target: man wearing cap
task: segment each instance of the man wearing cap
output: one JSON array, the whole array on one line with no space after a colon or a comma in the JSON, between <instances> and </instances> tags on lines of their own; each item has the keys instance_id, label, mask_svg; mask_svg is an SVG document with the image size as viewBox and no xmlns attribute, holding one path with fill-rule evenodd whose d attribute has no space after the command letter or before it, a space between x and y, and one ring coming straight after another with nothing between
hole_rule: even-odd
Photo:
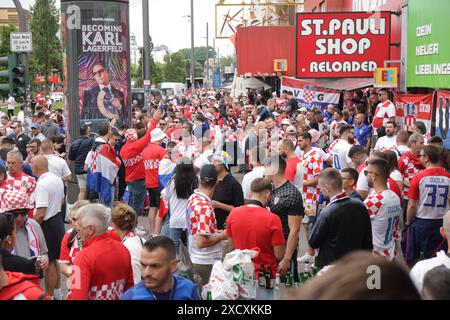
<instances>
[{"instance_id":1,"label":"man wearing cap","mask_svg":"<svg viewBox=\"0 0 450 320\"><path fill-rule=\"evenodd\" d=\"M0 212L14 216L14 222L16 231L11 254L24 258L29 259L40 257L41 261L39 268L41 271L47 269L49 261L47 256L48 250L43 232L39 224L35 220L28 217L28 210L31 208L25 194L15 190L7 190L1 193L2 200L0 203Z\"/></svg>"},{"instance_id":2,"label":"man wearing cap","mask_svg":"<svg viewBox=\"0 0 450 320\"><path fill-rule=\"evenodd\" d=\"M202 286L208 283L212 268L214 263L221 260L222 256L222 240L226 240L226 230L219 231L217 225L214 210L211 199L213 195L217 182L217 172L215 166L207 164L203 166L200 172L200 185L189 198L187 210L188 226L188 248L190 257L193 264L193 268L200 276L202 280Z\"/></svg>"},{"instance_id":3,"label":"man wearing cap","mask_svg":"<svg viewBox=\"0 0 450 320\"><path fill-rule=\"evenodd\" d=\"M41 132L41 127L39 123L33 123L31 126L31 133L32 133L31 137L32 139L35 138L39 139L41 142L45 140L47 138Z\"/></svg>"},{"instance_id":4,"label":"man wearing cap","mask_svg":"<svg viewBox=\"0 0 450 320\"><path fill-rule=\"evenodd\" d=\"M238 207L244 204L244 198L242 188L239 182L233 177L229 171L230 169L229 165L230 159L229 155L224 151L218 149L213 155L211 159L217 171L217 176L218 182L215 188L212 200L212 205L215 210L215 215L217 222L217 227L224 230L225 226L226 218L233 208Z\"/></svg>"},{"instance_id":5,"label":"man wearing cap","mask_svg":"<svg viewBox=\"0 0 450 320\"><path fill-rule=\"evenodd\" d=\"M145 171L143 157L143 151L151 139L151 131L155 129L163 115L163 112L160 108L154 111L153 117L150 122L147 129L141 124L140 129L136 129L136 135L132 134L126 135L127 141L123 146L120 152L120 156L125 167L125 179L127 183L127 187L131 195L130 198L130 205L135 211L138 216L143 208L146 194Z\"/></svg>"},{"instance_id":6,"label":"man wearing cap","mask_svg":"<svg viewBox=\"0 0 450 320\"><path fill-rule=\"evenodd\" d=\"M160 202L160 192L158 180L158 172L160 161L166 156L167 152L164 148L161 147L161 143L166 136L160 128L156 128L151 131L151 141L143 151L143 155L145 174L145 186L148 190L150 210L149 215L150 234L159 234L162 225L156 226L156 214L157 214Z\"/></svg>"}]
</instances>

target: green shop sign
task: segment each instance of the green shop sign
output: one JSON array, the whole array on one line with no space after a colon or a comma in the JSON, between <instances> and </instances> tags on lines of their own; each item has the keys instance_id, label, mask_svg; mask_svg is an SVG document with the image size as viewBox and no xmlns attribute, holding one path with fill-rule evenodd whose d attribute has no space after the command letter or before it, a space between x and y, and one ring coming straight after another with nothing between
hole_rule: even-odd
<instances>
[{"instance_id":1,"label":"green shop sign","mask_svg":"<svg viewBox=\"0 0 450 320\"><path fill-rule=\"evenodd\" d=\"M408 7L408 28L407 51L407 87L425 87L438 89L441 88L450 88L450 21L448 17L450 12L450 0L409 0Z\"/></svg>"}]
</instances>

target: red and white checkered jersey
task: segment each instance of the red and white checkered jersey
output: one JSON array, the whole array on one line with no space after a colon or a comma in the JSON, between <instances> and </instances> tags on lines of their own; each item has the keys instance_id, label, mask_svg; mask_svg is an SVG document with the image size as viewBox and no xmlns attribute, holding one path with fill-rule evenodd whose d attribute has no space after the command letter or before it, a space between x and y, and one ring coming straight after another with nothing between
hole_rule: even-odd
<instances>
[{"instance_id":1,"label":"red and white checkered jersey","mask_svg":"<svg viewBox=\"0 0 450 320\"><path fill-rule=\"evenodd\" d=\"M330 126L330 140L333 141L337 140L338 139L337 137L339 133L338 126L340 124L347 124L347 122L343 120L342 120L338 122L335 120L333 120Z\"/></svg>"},{"instance_id":2,"label":"red and white checkered jersey","mask_svg":"<svg viewBox=\"0 0 450 320\"><path fill-rule=\"evenodd\" d=\"M134 284L130 253L126 247L121 243L112 239L108 233L105 233L94 237L86 241L85 248L78 253L76 257L71 278L70 291L68 296L68 300L119 300L119 297Z\"/></svg>"},{"instance_id":3,"label":"red and white checkered jersey","mask_svg":"<svg viewBox=\"0 0 450 320\"><path fill-rule=\"evenodd\" d=\"M350 157L348 155L349 151L352 146L348 141L341 139L339 139L338 143L333 147L332 156L332 167L338 170L341 170L348 167L348 164L352 162L351 161Z\"/></svg>"},{"instance_id":4,"label":"red and white checkered jersey","mask_svg":"<svg viewBox=\"0 0 450 320\"><path fill-rule=\"evenodd\" d=\"M7 177L5 182L2 186L2 188L7 189L11 189L19 191L26 194L28 198L30 206L34 208L35 201L34 197L34 193L36 185L36 180L34 177L27 175L22 171L13 175L8 172Z\"/></svg>"},{"instance_id":5,"label":"red and white checkered jersey","mask_svg":"<svg viewBox=\"0 0 450 320\"><path fill-rule=\"evenodd\" d=\"M236 130L233 130L232 127L224 125L223 130L222 128L224 139L225 137L225 142L235 142L237 141L237 137Z\"/></svg>"},{"instance_id":6,"label":"red and white checkered jersey","mask_svg":"<svg viewBox=\"0 0 450 320\"><path fill-rule=\"evenodd\" d=\"M374 252L380 255L388 257L392 259L396 256L394 235L398 228L399 218L402 213L402 209L399 197L392 191L388 189L380 193L372 192L364 202L369 214L371 220L372 230L373 248Z\"/></svg>"},{"instance_id":7,"label":"red and white checkered jersey","mask_svg":"<svg viewBox=\"0 0 450 320\"><path fill-rule=\"evenodd\" d=\"M312 149L312 150L308 152L302 156L302 164L304 169L303 173L303 177L304 181L308 181L314 179L318 175L319 175L323 168L323 160L320 154L316 150ZM318 186L313 187L309 187L303 186L302 192L303 200L304 204L317 205L318 197L320 193Z\"/></svg>"},{"instance_id":8,"label":"red and white checkered jersey","mask_svg":"<svg viewBox=\"0 0 450 320\"><path fill-rule=\"evenodd\" d=\"M177 145L178 155L180 159L184 157L189 158L194 161L200 154L200 152L197 140L193 135L191 138L191 143L188 145L180 141Z\"/></svg>"},{"instance_id":9,"label":"red and white checkered jersey","mask_svg":"<svg viewBox=\"0 0 450 320\"><path fill-rule=\"evenodd\" d=\"M339 139L337 139L333 141L330 145L327 150L327 152L330 158L332 156L334 148L339 141Z\"/></svg>"},{"instance_id":10,"label":"red and white checkered jersey","mask_svg":"<svg viewBox=\"0 0 450 320\"><path fill-rule=\"evenodd\" d=\"M409 187L405 183L410 184L412 178L423 169L423 167L420 161L420 158L416 156L411 152L407 152L401 156L398 162L399 171L402 175L404 185L403 192L403 198L406 199L409 191Z\"/></svg>"},{"instance_id":11,"label":"red and white checkered jersey","mask_svg":"<svg viewBox=\"0 0 450 320\"><path fill-rule=\"evenodd\" d=\"M441 168L429 168L431 169L426 169L416 174L411 180L410 188L408 194L408 198L414 200L418 200L418 207L416 217L423 219L442 219L446 213L450 208L449 204L450 190L450 173Z\"/></svg>"},{"instance_id":12,"label":"red and white checkered jersey","mask_svg":"<svg viewBox=\"0 0 450 320\"><path fill-rule=\"evenodd\" d=\"M394 105L391 101L387 100L386 102L382 103L380 102L376 108L373 121L373 128L378 128L382 126L386 126L387 122L388 122L390 117L395 117L396 115L396 109Z\"/></svg>"},{"instance_id":13,"label":"red and white checkered jersey","mask_svg":"<svg viewBox=\"0 0 450 320\"><path fill-rule=\"evenodd\" d=\"M222 249L220 243L219 243L214 246L206 248L198 248L196 238L197 240L198 235L207 236L211 236L217 233L217 226L213 207L209 198L198 190L195 190L194 194L191 195L188 201L187 213L189 238L188 242L191 259L193 263L206 264L212 264L216 261L221 259Z\"/></svg>"}]
</instances>

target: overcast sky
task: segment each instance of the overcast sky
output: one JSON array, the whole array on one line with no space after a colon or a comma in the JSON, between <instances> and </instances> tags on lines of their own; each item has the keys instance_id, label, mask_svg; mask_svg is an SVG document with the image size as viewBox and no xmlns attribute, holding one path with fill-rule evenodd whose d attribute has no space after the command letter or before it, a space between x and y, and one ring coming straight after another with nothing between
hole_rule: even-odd
<instances>
[{"instance_id":1,"label":"overcast sky","mask_svg":"<svg viewBox=\"0 0 450 320\"><path fill-rule=\"evenodd\" d=\"M186 48L190 47L190 25L187 18L183 16L190 14L190 0L149 0L149 7L150 33L153 39L155 46L163 44L167 45L172 52L176 51L182 48ZM219 1L215 0L194 0L194 17L195 37L194 35L195 46L206 46L206 23L209 22L209 42L211 46L214 35L215 15L215 4ZM134 34L139 46L142 46L143 39L142 24L142 0L130 0L130 33ZM228 39L216 39L216 52L219 48L221 56L233 54L234 50L233 46ZM27 9L34 4L35 0L21 0L22 6ZM1 6L7 6L14 7L13 0L1 0ZM59 6L59 0L57 0L57 6Z\"/></svg>"}]
</instances>

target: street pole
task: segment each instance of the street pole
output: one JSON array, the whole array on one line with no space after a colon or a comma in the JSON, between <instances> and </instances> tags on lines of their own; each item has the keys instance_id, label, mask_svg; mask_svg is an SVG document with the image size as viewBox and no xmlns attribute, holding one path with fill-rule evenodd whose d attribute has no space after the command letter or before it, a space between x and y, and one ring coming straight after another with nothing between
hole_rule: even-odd
<instances>
[{"instance_id":1,"label":"street pole","mask_svg":"<svg viewBox=\"0 0 450 320\"><path fill-rule=\"evenodd\" d=\"M151 77L150 62L150 58L151 52L150 52L149 29L149 9L148 0L142 0L143 12L143 44L144 48L143 53L144 57L143 58L143 78L144 82L145 102L144 108L149 110L150 106L149 107L150 93L150 81Z\"/></svg>"},{"instance_id":2,"label":"street pole","mask_svg":"<svg viewBox=\"0 0 450 320\"><path fill-rule=\"evenodd\" d=\"M209 86L209 32L208 21L206 24L206 80L206 87L208 90Z\"/></svg>"},{"instance_id":3,"label":"street pole","mask_svg":"<svg viewBox=\"0 0 450 320\"><path fill-rule=\"evenodd\" d=\"M24 74L25 96L25 107L23 108L25 121L25 132L28 132L30 123L29 122L31 110L30 105L30 99L29 76L29 68L28 53L25 52L20 54L20 58L23 66L24 66ZM19 32L26 32L27 30L25 15L23 8L19 0L13 0L13 1L18 12L19 22Z\"/></svg>"},{"instance_id":4,"label":"street pole","mask_svg":"<svg viewBox=\"0 0 450 320\"><path fill-rule=\"evenodd\" d=\"M191 16L190 14L191 20L191 72L191 84L192 94L194 94L195 84L195 63L194 34L194 7L193 0L191 0Z\"/></svg>"}]
</instances>

